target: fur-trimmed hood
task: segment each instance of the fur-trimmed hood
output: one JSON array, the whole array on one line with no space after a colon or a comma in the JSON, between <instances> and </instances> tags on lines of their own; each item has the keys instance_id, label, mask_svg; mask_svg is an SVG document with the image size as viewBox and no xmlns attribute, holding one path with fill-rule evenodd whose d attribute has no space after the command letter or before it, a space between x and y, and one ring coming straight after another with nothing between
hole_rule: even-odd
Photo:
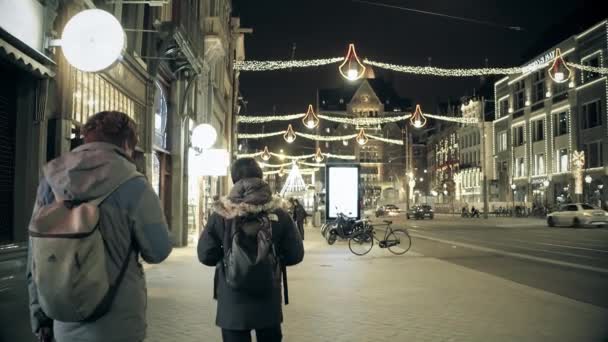
<instances>
[{"instance_id":1,"label":"fur-trimmed hood","mask_svg":"<svg viewBox=\"0 0 608 342\"><path fill-rule=\"evenodd\" d=\"M281 197L273 196L270 202L263 204L249 204L244 202L238 203L233 202L227 196L214 203L214 211L224 218L229 219L239 216L244 216L248 214L256 214L264 211L269 212L278 209L285 209L284 201Z\"/></svg>"},{"instance_id":2,"label":"fur-trimmed hood","mask_svg":"<svg viewBox=\"0 0 608 342\"><path fill-rule=\"evenodd\" d=\"M277 196L273 196L268 184L261 179L257 178L246 178L235 183L228 196L221 199L214 203L214 210L221 216L229 219L238 216L244 216L248 214L256 214L265 211L272 211L280 208L284 208L284 203L283 199Z\"/></svg>"}]
</instances>

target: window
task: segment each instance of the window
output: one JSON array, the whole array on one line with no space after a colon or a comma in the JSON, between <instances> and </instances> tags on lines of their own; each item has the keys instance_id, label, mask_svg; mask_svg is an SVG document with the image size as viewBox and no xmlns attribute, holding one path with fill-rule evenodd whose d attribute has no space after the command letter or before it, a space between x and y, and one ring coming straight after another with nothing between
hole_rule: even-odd
<instances>
[{"instance_id":1,"label":"window","mask_svg":"<svg viewBox=\"0 0 608 342\"><path fill-rule=\"evenodd\" d=\"M515 110L518 110L523 108L525 104L525 81L523 80L516 83L514 88L515 106Z\"/></svg>"},{"instance_id":2,"label":"window","mask_svg":"<svg viewBox=\"0 0 608 342\"><path fill-rule=\"evenodd\" d=\"M558 172L565 172L569 171L569 159L568 150L566 149L560 149L557 153Z\"/></svg>"},{"instance_id":3,"label":"window","mask_svg":"<svg viewBox=\"0 0 608 342\"><path fill-rule=\"evenodd\" d=\"M534 174L537 175L542 175L546 173L545 170L545 161L544 154L537 154L535 157Z\"/></svg>"},{"instance_id":4,"label":"window","mask_svg":"<svg viewBox=\"0 0 608 342\"><path fill-rule=\"evenodd\" d=\"M599 53L597 53L591 57L587 58L582 61L583 66L600 67L600 58ZM587 71L583 71L582 74L582 83L584 83L599 77L599 74L594 72Z\"/></svg>"},{"instance_id":5,"label":"window","mask_svg":"<svg viewBox=\"0 0 608 342\"><path fill-rule=\"evenodd\" d=\"M542 119L540 120L536 120L532 122L533 136L533 142L545 140L544 139L544 120Z\"/></svg>"},{"instance_id":6,"label":"window","mask_svg":"<svg viewBox=\"0 0 608 342\"><path fill-rule=\"evenodd\" d=\"M516 158L515 169L515 175L518 177L524 177L525 175L525 162L523 157L519 157L521 158Z\"/></svg>"},{"instance_id":7,"label":"window","mask_svg":"<svg viewBox=\"0 0 608 342\"><path fill-rule=\"evenodd\" d=\"M502 152L507 150L507 133L506 131L502 131L498 133L497 144L498 148L498 152Z\"/></svg>"},{"instance_id":8,"label":"window","mask_svg":"<svg viewBox=\"0 0 608 342\"><path fill-rule=\"evenodd\" d=\"M502 100L500 100L499 105L499 117L502 117L508 115L509 101L509 100L510 99L506 98Z\"/></svg>"},{"instance_id":9,"label":"window","mask_svg":"<svg viewBox=\"0 0 608 342\"><path fill-rule=\"evenodd\" d=\"M603 163L602 146L601 142L595 142L583 145L583 149L585 152L585 157L586 167L589 168L600 167L604 166Z\"/></svg>"},{"instance_id":10,"label":"window","mask_svg":"<svg viewBox=\"0 0 608 342\"><path fill-rule=\"evenodd\" d=\"M534 73L533 79L532 98L532 102L535 103L539 102L543 100L545 96L545 71L544 69Z\"/></svg>"},{"instance_id":11,"label":"window","mask_svg":"<svg viewBox=\"0 0 608 342\"><path fill-rule=\"evenodd\" d=\"M590 205L586 204L581 204L582 209L585 210L592 210L596 209L596 208Z\"/></svg>"},{"instance_id":12,"label":"window","mask_svg":"<svg viewBox=\"0 0 608 342\"><path fill-rule=\"evenodd\" d=\"M567 206L565 211L578 211L578 207L575 205L569 205Z\"/></svg>"},{"instance_id":13,"label":"window","mask_svg":"<svg viewBox=\"0 0 608 342\"><path fill-rule=\"evenodd\" d=\"M566 112L559 112L561 113L554 114L554 136L560 136L568 133L568 113Z\"/></svg>"},{"instance_id":14,"label":"window","mask_svg":"<svg viewBox=\"0 0 608 342\"><path fill-rule=\"evenodd\" d=\"M599 100L582 105L582 128L585 129L596 127L602 125L601 118L601 105Z\"/></svg>"},{"instance_id":15,"label":"window","mask_svg":"<svg viewBox=\"0 0 608 342\"><path fill-rule=\"evenodd\" d=\"M524 144L525 142L524 130L524 126L522 124L521 126L515 127L513 128L513 132L514 146L520 146Z\"/></svg>"}]
</instances>

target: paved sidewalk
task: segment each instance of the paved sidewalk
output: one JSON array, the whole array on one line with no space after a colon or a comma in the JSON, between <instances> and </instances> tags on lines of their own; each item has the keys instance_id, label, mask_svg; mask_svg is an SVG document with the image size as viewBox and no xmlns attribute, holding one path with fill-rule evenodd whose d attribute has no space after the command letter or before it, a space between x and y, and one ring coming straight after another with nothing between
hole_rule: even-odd
<instances>
[{"instance_id":1,"label":"paved sidewalk","mask_svg":"<svg viewBox=\"0 0 608 342\"><path fill-rule=\"evenodd\" d=\"M400 341L605 341L608 336L608 310L542 291L469 269L410 252L403 256L394 256L376 246L369 256L359 257L352 255L344 242L329 247L321 238L317 230L309 227L307 234L305 262L289 269L290 303L285 309L284 341L293 342L330 341L335 342ZM215 303L212 299L213 269L200 265L196 259L195 248L176 249L166 263L147 268L149 298L148 313L149 320L148 341L220 341L219 329L215 325Z\"/></svg>"}]
</instances>

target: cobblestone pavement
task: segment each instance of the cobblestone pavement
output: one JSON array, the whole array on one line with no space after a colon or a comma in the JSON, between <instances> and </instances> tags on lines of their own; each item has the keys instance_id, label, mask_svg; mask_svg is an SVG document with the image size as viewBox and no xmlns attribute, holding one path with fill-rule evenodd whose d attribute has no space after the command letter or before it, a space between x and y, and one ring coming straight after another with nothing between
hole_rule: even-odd
<instances>
[{"instance_id":1,"label":"cobblestone pavement","mask_svg":"<svg viewBox=\"0 0 608 342\"><path fill-rule=\"evenodd\" d=\"M494 276L416 253L416 244L405 256L395 256L376 246L368 256L359 257L352 255L344 242L329 247L321 238L317 230L308 227L305 244L306 255L303 263L289 269L290 304L285 308L284 341L294 342L325 341L400 341L608 341L607 321L608 310L513 282ZM220 341L219 329L214 325L216 305L212 298L213 270L198 264L194 247L175 250L168 262L147 268L149 298L148 307L148 341L174 341L178 342Z\"/></svg>"}]
</instances>

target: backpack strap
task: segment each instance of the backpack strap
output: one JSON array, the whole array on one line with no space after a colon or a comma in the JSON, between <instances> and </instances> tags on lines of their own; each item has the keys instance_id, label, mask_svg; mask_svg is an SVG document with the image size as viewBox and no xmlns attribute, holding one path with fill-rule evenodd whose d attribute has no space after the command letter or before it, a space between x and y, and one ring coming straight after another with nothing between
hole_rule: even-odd
<instances>
[{"instance_id":1,"label":"backpack strap","mask_svg":"<svg viewBox=\"0 0 608 342\"><path fill-rule=\"evenodd\" d=\"M283 281L284 303L287 305L289 304L289 296L287 278L287 268L283 262L279 260Z\"/></svg>"}]
</instances>

